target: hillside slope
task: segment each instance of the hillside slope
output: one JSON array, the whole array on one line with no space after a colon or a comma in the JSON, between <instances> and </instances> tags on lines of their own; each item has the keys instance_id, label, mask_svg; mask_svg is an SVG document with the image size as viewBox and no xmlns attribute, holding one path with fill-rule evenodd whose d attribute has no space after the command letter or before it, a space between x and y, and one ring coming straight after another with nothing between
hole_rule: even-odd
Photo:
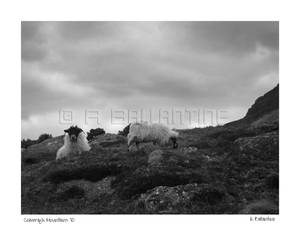
<instances>
[{"instance_id":1,"label":"hillside slope","mask_svg":"<svg viewBox=\"0 0 300 235\"><path fill-rule=\"evenodd\" d=\"M248 110L246 114L242 119L226 124L225 126L230 126L247 125L261 118L266 115L267 115L276 110L277 110L278 113L279 107L279 83L277 86L262 96L260 96Z\"/></svg>"},{"instance_id":2,"label":"hillside slope","mask_svg":"<svg viewBox=\"0 0 300 235\"><path fill-rule=\"evenodd\" d=\"M235 124L216 127L198 128L180 131L178 149L173 149L169 146L161 147L150 144L143 144L140 150L128 152L125 137L112 134L101 135L91 142L91 151L80 156L74 156L70 159L55 161L55 152L62 144L62 137L54 138L32 146L22 153L22 214L96 214L176 214L180 213L201 214L279 214L279 128L277 95L276 88L257 100L249 110L242 124Z\"/></svg>"}]
</instances>

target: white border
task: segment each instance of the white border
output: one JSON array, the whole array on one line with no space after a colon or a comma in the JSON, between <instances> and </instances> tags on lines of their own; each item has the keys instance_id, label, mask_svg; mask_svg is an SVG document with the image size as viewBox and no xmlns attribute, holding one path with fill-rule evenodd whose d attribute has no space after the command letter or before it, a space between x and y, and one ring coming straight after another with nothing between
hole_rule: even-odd
<instances>
[{"instance_id":1,"label":"white border","mask_svg":"<svg viewBox=\"0 0 300 235\"><path fill-rule=\"evenodd\" d=\"M71 1L67 0L37 1L11 1L1 2L0 10L1 38L1 117L2 131L0 143L2 160L1 164L1 230L3 234L18 232L24 234L51 234L55 232L80 234L93 231L102 234L108 234L112 233L121 234L127 232L131 234L153 234L174 233L178 234L211 233L249 234L260 233L271 234L292 231L297 234L298 229L299 194L298 169L299 163L298 148L299 134L298 120L299 114L299 64L299 8L295 1L260 1L256 0L246 1L217 1L213 0L201 1L185 1L169 0L163 1L153 0L149 1L133 0L121 1L111 0L106 2L100 1ZM20 25L21 20L260 20L280 21L280 145L280 216L276 216L276 222L249 222L249 216L241 215L223 216L219 215L207 216L200 215L150 216L119 215L99 216L75 216L77 221L73 224L53 224L47 223L40 225L22 222L25 216L20 216L20 112L21 101L20 90Z\"/></svg>"}]
</instances>

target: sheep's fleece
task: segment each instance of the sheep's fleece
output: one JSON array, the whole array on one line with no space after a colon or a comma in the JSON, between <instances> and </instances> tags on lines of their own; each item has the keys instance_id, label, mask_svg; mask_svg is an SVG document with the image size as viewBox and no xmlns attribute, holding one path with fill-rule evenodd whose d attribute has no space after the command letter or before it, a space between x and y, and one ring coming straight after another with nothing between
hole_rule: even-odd
<instances>
[{"instance_id":1,"label":"sheep's fleece","mask_svg":"<svg viewBox=\"0 0 300 235\"><path fill-rule=\"evenodd\" d=\"M90 147L87 140L86 136L84 132L81 132L78 136L76 143L73 143L70 139L70 138L69 134L66 133L64 137L64 144L57 152L56 160L66 157L70 156L72 154L81 154L81 152L88 151L90 150Z\"/></svg>"},{"instance_id":2,"label":"sheep's fleece","mask_svg":"<svg viewBox=\"0 0 300 235\"><path fill-rule=\"evenodd\" d=\"M151 142L151 141L159 143L161 145L167 144L172 137L176 138L178 135L178 133L165 126L164 125L155 123L156 124L138 123L134 123L130 125L130 128L128 136L128 146L132 145L135 142Z\"/></svg>"}]
</instances>

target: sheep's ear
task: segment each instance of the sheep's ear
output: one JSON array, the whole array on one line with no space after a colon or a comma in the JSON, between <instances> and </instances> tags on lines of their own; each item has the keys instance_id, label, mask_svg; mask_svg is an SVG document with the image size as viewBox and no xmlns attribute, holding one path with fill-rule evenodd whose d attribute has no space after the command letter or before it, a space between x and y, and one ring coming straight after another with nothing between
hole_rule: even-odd
<instances>
[{"instance_id":1,"label":"sheep's ear","mask_svg":"<svg viewBox=\"0 0 300 235\"><path fill-rule=\"evenodd\" d=\"M68 133L70 131L67 129L63 131L66 133Z\"/></svg>"}]
</instances>

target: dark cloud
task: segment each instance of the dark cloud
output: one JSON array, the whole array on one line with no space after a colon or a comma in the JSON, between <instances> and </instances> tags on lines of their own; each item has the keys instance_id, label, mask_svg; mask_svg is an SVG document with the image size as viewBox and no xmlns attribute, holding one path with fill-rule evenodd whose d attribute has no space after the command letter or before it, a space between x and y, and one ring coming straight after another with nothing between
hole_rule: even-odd
<instances>
[{"instance_id":1,"label":"dark cloud","mask_svg":"<svg viewBox=\"0 0 300 235\"><path fill-rule=\"evenodd\" d=\"M57 31L63 39L70 41L77 42L81 40L84 40L88 38L99 37L104 38L108 38L112 36L117 36L117 34L118 22L114 23L112 22L93 22L84 21L80 22L58 22L57 27Z\"/></svg>"},{"instance_id":2,"label":"dark cloud","mask_svg":"<svg viewBox=\"0 0 300 235\"><path fill-rule=\"evenodd\" d=\"M21 54L22 60L35 61L41 61L47 54L46 42L47 43L45 36L41 30L42 24L37 22L22 22L21 31L21 47L22 51Z\"/></svg>"},{"instance_id":3,"label":"dark cloud","mask_svg":"<svg viewBox=\"0 0 300 235\"><path fill-rule=\"evenodd\" d=\"M22 136L32 136L30 130L35 128L34 133L43 132L39 128L50 128L42 119L52 117L60 108L67 107L78 110L89 108L116 107L127 108L136 107L185 106L196 106L224 109L230 110L229 121L239 117L245 112L257 96L261 95L270 89L278 83L278 68L279 54L278 50L279 28L278 22L22 22L22 118L24 125ZM59 128L52 122L53 134L58 133Z\"/></svg>"},{"instance_id":4,"label":"dark cloud","mask_svg":"<svg viewBox=\"0 0 300 235\"><path fill-rule=\"evenodd\" d=\"M231 55L236 55L240 56L256 49L257 43L273 50L278 50L278 44L279 26L278 22L201 22L179 22L177 23L169 23L174 29L172 34L175 39L187 43L185 44L189 49L210 53L215 52L218 54L223 53Z\"/></svg>"}]
</instances>

